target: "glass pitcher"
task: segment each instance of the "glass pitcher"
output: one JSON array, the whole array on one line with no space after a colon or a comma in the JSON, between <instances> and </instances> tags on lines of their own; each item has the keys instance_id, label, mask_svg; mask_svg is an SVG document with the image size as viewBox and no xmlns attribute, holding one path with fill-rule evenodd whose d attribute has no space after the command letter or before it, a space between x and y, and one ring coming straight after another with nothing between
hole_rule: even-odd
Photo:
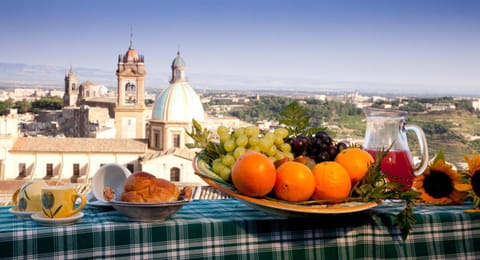
<instances>
[{"instance_id":1,"label":"glass pitcher","mask_svg":"<svg viewBox=\"0 0 480 260\"><path fill-rule=\"evenodd\" d=\"M380 166L382 171L387 175L389 181L402 183L401 190L407 190L411 188L414 177L423 173L427 166L428 162L428 149L426 139L423 131L419 126L405 123L405 117L408 112L396 110L387 110L371 108L364 109L366 117L366 131L363 149L367 151L376 159L376 153L382 149L386 150L391 146L389 151L382 161ZM414 163L408 145L406 131L412 131L417 135L420 150L421 160L417 167Z\"/></svg>"}]
</instances>

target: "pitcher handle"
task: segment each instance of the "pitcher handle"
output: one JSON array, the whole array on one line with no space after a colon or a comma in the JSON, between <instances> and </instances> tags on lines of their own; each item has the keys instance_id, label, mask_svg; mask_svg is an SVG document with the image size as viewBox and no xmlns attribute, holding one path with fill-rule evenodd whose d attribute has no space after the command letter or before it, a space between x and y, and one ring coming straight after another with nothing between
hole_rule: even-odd
<instances>
[{"instance_id":1,"label":"pitcher handle","mask_svg":"<svg viewBox=\"0 0 480 260\"><path fill-rule=\"evenodd\" d=\"M405 126L405 130L408 131L412 131L416 134L418 141L420 149L421 155L421 162L419 166L415 169L414 174L416 176L418 176L422 174L425 170L428 165L428 160L429 160L427 143L425 135L423 131L419 126L412 124L406 124Z\"/></svg>"}]
</instances>

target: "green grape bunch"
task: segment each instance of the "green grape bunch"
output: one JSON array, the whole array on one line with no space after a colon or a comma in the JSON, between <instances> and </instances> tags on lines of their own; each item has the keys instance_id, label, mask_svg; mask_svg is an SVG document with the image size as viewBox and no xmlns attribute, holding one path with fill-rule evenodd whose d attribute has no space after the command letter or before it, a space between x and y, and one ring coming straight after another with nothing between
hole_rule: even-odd
<instances>
[{"instance_id":1,"label":"green grape bunch","mask_svg":"<svg viewBox=\"0 0 480 260\"><path fill-rule=\"evenodd\" d=\"M256 126L238 127L240 128L230 129L225 126L220 126L215 130L218 136L217 140L213 141L213 134L206 129L202 129L199 123L195 121L192 128L192 132L187 131L187 135L191 136L195 143L192 147L199 147L204 149L199 153L199 157L207 162L211 167L212 171L219 175L223 180L229 181L231 170L237 159L248 151L256 151L264 154L274 161L280 160L286 158L293 160L294 158L290 144L285 141L289 135L289 131L285 128L277 128L272 131L264 133Z\"/></svg>"},{"instance_id":2,"label":"green grape bunch","mask_svg":"<svg viewBox=\"0 0 480 260\"><path fill-rule=\"evenodd\" d=\"M293 160L293 155L290 144L286 143L284 140L288 137L289 133L286 128L278 128L272 131L262 134L259 128L255 126L240 127L235 129L230 130L224 126L218 126L217 131L220 144L225 153L213 160L211 165L213 171L225 180L229 180L232 167L237 159L248 151L255 151L263 153L273 161L277 161L286 157Z\"/></svg>"}]
</instances>

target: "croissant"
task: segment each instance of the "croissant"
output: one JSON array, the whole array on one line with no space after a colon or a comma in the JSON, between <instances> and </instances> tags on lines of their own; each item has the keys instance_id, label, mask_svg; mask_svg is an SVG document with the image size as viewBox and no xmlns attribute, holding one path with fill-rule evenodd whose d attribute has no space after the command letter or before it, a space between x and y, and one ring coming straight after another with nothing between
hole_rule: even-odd
<instances>
[{"instance_id":1,"label":"croissant","mask_svg":"<svg viewBox=\"0 0 480 260\"><path fill-rule=\"evenodd\" d=\"M149 173L145 172L138 172L129 176L126 181L124 185L124 191L121 196L120 200L127 202L162 202L177 201L180 195L180 191L177 186L173 183L165 179L157 178L153 175Z\"/></svg>"}]
</instances>

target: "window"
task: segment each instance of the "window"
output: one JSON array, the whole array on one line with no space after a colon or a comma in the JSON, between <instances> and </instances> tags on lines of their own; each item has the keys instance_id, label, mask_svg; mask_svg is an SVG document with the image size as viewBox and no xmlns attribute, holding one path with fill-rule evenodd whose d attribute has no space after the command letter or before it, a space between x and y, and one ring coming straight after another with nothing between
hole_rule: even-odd
<instances>
[{"instance_id":1,"label":"window","mask_svg":"<svg viewBox=\"0 0 480 260\"><path fill-rule=\"evenodd\" d=\"M154 132L154 147L157 148L161 148L161 146L160 133L158 132Z\"/></svg>"},{"instance_id":2,"label":"window","mask_svg":"<svg viewBox=\"0 0 480 260\"><path fill-rule=\"evenodd\" d=\"M76 177L80 177L80 168L78 163L74 164L73 165L73 176Z\"/></svg>"},{"instance_id":3,"label":"window","mask_svg":"<svg viewBox=\"0 0 480 260\"><path fill-rule=\"evenodd\" d=\"M127 82L125 85L125 90L128 92L134 92L136 87L135 82Z\"/></svg>"},{"instance_id":4,"label":"window","mask_svg":"<svg viewBox=\"0 0 480 260\"><path fill-rule=\"evenodd\" d=\"M72 90L75 91L76 89L76 84L74 83L72 83Z\"/></svg>"},{"instance_id":5,"label":"window","mask_svg":"<svg viewBox=\"0 0 480 260\"><path fill-rule=\"evenodd\" d=\"M51 163L47 163L46 166L46 177L53 177L53 164Z\"/></svg>"},{"instance_id":6,"label":"window","mask_svg":"<svg viewBox=\"0 0 480 260\"><path fill-rule=\"evenodd\" d=\"M177 148L181 147L180 146L180 134L174 134L173 137L173 146Z\"/></svg>"},{"instance_id":7,"label":"window","mask_svg":"<svg viewBox=\"0 0 480 260\"><path fill-rule=\"evenodd\" d=\"M19 163L18 168L19 166L18 173L19 177L26 177L26 164L24 163Z\"/></svg>"},{"instance_id":8,"label":"window","mask_svg":"<svg viewBox=\"0 0 480 260\"><path fill-rule=\"evenodd\" d=\"M134 171L134 164L127 164L127 168L132 174Z\"/></svg>"},{"instance_id":9,"label":"window","mask_svg":"<svg viewBox=\"0 0 480 260\"><path fill-rule=\"evenodd\" d=\"M180 180L180 169L176 167L174 167L170 169L170 181L174 181L179 182Z\"/></svg>"}]
</instances>

